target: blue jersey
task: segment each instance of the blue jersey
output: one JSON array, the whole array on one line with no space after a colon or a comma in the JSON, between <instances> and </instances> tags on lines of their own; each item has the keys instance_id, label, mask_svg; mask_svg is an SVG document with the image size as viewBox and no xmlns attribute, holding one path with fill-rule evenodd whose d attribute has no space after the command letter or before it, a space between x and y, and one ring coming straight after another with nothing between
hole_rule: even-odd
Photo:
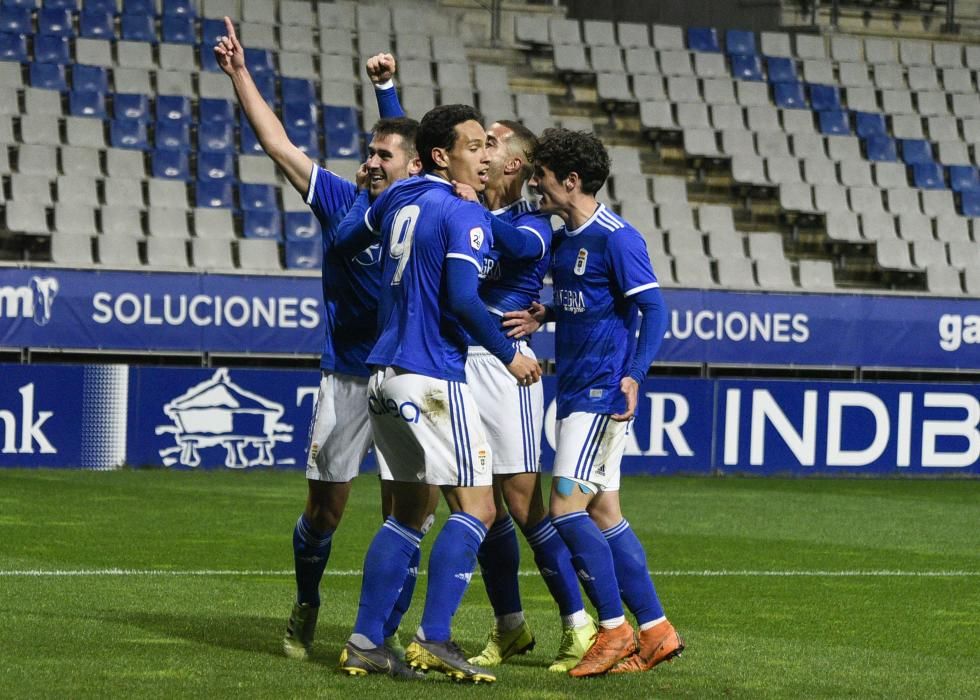
<instances>
[{"instance_id":1,"label":"blue jersey","mask_svg":"<svg viewBox=\"0 0 980 700\"><path fill-rule=\"evenodd\" d=\"M306 200L321 224L323 251L322 279L325 316L326 335L320 365L322 369L357 376L369 376L366 360L374 343L377 324L377 302L381 276L380 245L373 245L352 258L340 255L333 248L337 227L353 203L357 193L353 184L314 164Z\"/></svg>"},{"instance_id":2,"label":"blue jersey","mask_svg":"<svg viewBox=\"0 0 980 700\"><path fill-rule=\"evenodd\" d=\"M555 346L558 379L557 416L563 418L576 411L604 414L620 413L625 409L625 400L620 389L620 380L628 375L636 347L636 333L639 323L638 311L630 297L644 290L659 286L649 258L644 240L639 232L603 205L599 205L592 217L579 228L571 231L563 228L556 233L553 245L552 266L556 328Z\"/></svg>"},{"instance_id":3,"label":"blue jersey","mask_svg":"<svg viewBox=\"0 0 980 700\"><path fill-rule=\"evenodd\" d=\"M456 197L450 183L435 176L427 175L397 182L381 194L365 215L367 226L382 235L382 274L378 321L378 340L368 359L370 365L393 366L438 379L465 382L466 342L459 322L448 310L445 268L446 258L462 259L472 263L477 273L483 269L483 260L492 242L488 213L479 205Z\"/></svg>"}]
</instances>

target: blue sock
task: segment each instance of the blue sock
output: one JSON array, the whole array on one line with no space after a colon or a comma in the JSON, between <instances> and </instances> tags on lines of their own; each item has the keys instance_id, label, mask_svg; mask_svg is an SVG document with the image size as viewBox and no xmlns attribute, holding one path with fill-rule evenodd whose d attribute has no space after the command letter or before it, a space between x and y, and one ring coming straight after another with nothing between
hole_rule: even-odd
<instances>
[{"instance_id":1,"label":"blue sock","mask_svg":"<svg viewBox=\"0 0 980 700\"><path fill-rule=\"evenodd\" d=\"M422 533L398 522L392 517L388 517L373 539L365 556L360 599L354 633L362 635L376 645L382 645L384 638L384 627L399 597L410 563L417 552L422 538Z\"/></svg>"},{"instance_id":2,"label":"blue sock","mask_svg":"<svg viewBox=\"0 0 980 700\"><path fill-rule=\"evenodd\" d=\"M518 579L520 552L513 520L508 515L493 524L479 548L478 558L488 597L497 617L522 611Z\"/></svg>"},{"instance_id":3,"label":"blue sock","mask_svg":"<svg viewBox=\"0 0 980 700\"><path fill-rule=\"evenodd\" d=\"M450 639L451 621L464 595L477 560L477 553L487 532L486 527L476 518L464 512L458 512L450 516L433 545L429 561L429 578L425 604L420 629L426 640L437 641L446 641Z\"/></svg>"},{"instance_id":4,"label":"blue sock","mask_svg":"<svg viewBox=\"0 0 980 700\"><path fill-rule=\"evenodd\" d=\"M584 609L584 606L576 574L568 548L555 528L550 519L544 518L540 523L524 533L534 553L535 561L550 592L557 604L561 615L567 616Z\"/></svg>"},{"instance_id":5,"label":"blue sock","mask_svg":"<svg viewBox=\"0 0 980 700\"><path fill-rule=\"evenodd\" d=\"M641 625L664 616L664 612L649 573L644 548L630 527L628 521L623 519L619 524L602 532L611 549L621 596L627 607L636 617L637 623Z\"/></svg>"},{"instance_id":6,"label":"blue sock","mask_svg":"<svg viewBox=\"0 0 980 700\"><path fill-rule=\"evenodd\" d=\"M323 533L316 531L304 513L296 522L293 535L294 563L298 603L314 606L320 605L319 585L330 554L333 530Z\"/></svg>"},{"instance_id":7,"label":"blue sock","mask_svg":"<svg viewBox=\"0 0 980 700\"><path fill-rule=\"evenodd\" d=\"M384 625L384 637L388 638L397 632L404 615L410 607L417 581L418 570L420 563L420 548L416 548L409 565L409 567L398 598L392 611Z\"/></svg>"},{"instance_id":8,"label":"blue sock","mask_svg":"<svg viewBox=\"0 0 980 700\"><path fill-rule=\"evenodd\" d=\"M623 612L612 554L608 545L601 532L585 511L579 511L553 518L552 522L570 551L572 564L576 571L589 598L597 610L600 621L609 620L622 616Z\"/></svg>"}]
</instances>

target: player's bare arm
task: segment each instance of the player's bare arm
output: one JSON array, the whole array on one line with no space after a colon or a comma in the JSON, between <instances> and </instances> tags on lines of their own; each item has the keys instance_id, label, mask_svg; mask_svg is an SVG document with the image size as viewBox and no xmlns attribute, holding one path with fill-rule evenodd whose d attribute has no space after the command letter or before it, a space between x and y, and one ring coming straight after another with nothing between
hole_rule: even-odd
<instances>
[{"instance_id":1,"label":"player's bare arm","mask_svg":"<svg viewBox=\"0 0 980 700\"><path fill-rule=\"evenodd\" d=\"M634 378L629 376L621 378L620 389L626 400L626 408L622 414L613 414L609 417L613 420L621 422L630 420L634 416L638 400L638 395L639 385Z\"/></svg>"},{"instance_id":2,"label":"player's bare arm","mask_svg":"<svg viewBox=\"0 0 980 700\"><path fill-rule=\"evenodd\" d=\"M529 336L538 330L547 320L547 307L537 302L532 302L530 309L507 312L503 316L502 327L511 329L507 332L508 337L519 339Z\"/></svg>"},{"instance_id":3,"label":"player's bare arm","mask_svg":"<svg viewBox=\"0 0 980 700\"><path fill-rule=\"evenodd\" d=\"M290 141L282 123L260 94L245 65L244 49L238 39L231 19L225 16L226 36L218 38L214 51L219 66L231 79L240 104L262 147L282 171L296 190L305 197L308 190L313 161Z\"/></svg>"}]
</instances>

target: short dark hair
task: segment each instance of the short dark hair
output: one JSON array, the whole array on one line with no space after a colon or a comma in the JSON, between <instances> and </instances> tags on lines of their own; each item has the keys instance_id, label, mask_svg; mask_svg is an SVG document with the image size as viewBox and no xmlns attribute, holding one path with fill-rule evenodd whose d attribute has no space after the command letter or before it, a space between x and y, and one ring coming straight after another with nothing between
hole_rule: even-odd
<instances>
[{"instance_id":1,"label":"short dark hair","mask_svg":"<svg viewBox=\"0 0 980 700\"><path fill-rule=\"evenodd\" d=\"M425 114L421 119L415 141L416 148L424 170L431 170L436 167L431 154L433 148L441 148L447 150L451 150L455 144L456 138L455 126L464 122L472 120L476 121L482 125L483 117L473 106L459 104L437 106Z\"/></svg>"},{"instance_id":2,"label":"short dark hair","mask_svg":"<svg viewBox=\"0 0 980 700\"><path fill-rule=\"evenodd\" d=\"M396 135L401 136L404 149L411 159L417 156L415 142L419 126L419 124L416 120L405 117L392 117L379 119L372 128L372 134L375 136L385 136Z\"/></svg>"},{"instance_id":3,"label":"short dark hair","mask_svg":"<svg viewBox=\"0 0 980 700\"><path fill-rule=\"evenodd\" d=\"M555 175L558 181L564 181L571 172L576 172L581 180L582 192L593 195L600 190L608 177L610 168L610 159L607 151L601 141L592 132L572 131L562 128L548 128L542 134L534 154L534 164L548 167Z\"/></svg>"},{"instance_id":4,"label":"short dark hair","mask_svg":"<svg viewBox=\"0 0 980 700\"><path fill-rule=\"evenodd\" d=\"M513 120L496 120L497 123L512 131L512 135L508 141L514 141L524 153L525 166L522 170L522 174L525 180L529 179L533 171L533 156L538 144L538 139L534 132L521 123Z\"/></svg>"}]
</instances>

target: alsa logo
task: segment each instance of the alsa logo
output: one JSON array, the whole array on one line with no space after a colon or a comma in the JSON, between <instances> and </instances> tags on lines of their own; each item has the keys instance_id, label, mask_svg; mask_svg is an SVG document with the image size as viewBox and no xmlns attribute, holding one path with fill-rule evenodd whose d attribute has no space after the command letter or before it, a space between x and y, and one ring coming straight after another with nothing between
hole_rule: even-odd
<instances>
[{"instance_id":1,"label":"alsa logo","mask_svg":"<svg viewBox=\"0 0 980 700\"><path fill-rule=\"evenodd\" d=\"M37 452L44 454L56 454L57 450L51 443L43 431L44 423L54 415L52 411L35 411L35 387L32 382L17 389L21 397L19 415L13 410L0 409L0 426L2 426L2 454L33 454Z\"/></svg>"},{"instance_id":2,"label":"alsa logo","mask_svg":"<svg viewBox=\"0 0 980 700\"><path fill-rule=\"evenodd\" d=\"M53 302L59 291L59 284L56 278L35 276L30 279L29 285L17 287L7 286L0 287L0 318L33 318L35 325L44 326L51 320Z\"/></svg>"},{"instance_id":3,"label":"alsa logo","mask_svg":"<svg viewBox=\"0 0 980 700\"><path fill-rule=\"evenodd\" d=\"M231 381L227 369L221 368L208 380L192 387L163 407L163 412L173 423L156 426L156 434L173 434L175 445L158 451L164 464L197 467L202 463L201 451L216 448L224 449L224 466L231 468L275 465L274 449L277 443L292 441L293 427L279 422L284 413L283 405L264 398L243 388ZM278 460L279 464L293 463L294 459Z\"/></svg>"},{"instance_id":4,"label":"alsa logo","mask_svg":"<svg viewBox=\"0 0 980 700\"><path fill-rule=\"evenodd\" d=\"M945 351L952 352L958 350L963 344L972 345L980 344L980 315L968 315L964 316L953 314L944 314L939 321L940 347Z\"/></svg>"}]
</instances>

